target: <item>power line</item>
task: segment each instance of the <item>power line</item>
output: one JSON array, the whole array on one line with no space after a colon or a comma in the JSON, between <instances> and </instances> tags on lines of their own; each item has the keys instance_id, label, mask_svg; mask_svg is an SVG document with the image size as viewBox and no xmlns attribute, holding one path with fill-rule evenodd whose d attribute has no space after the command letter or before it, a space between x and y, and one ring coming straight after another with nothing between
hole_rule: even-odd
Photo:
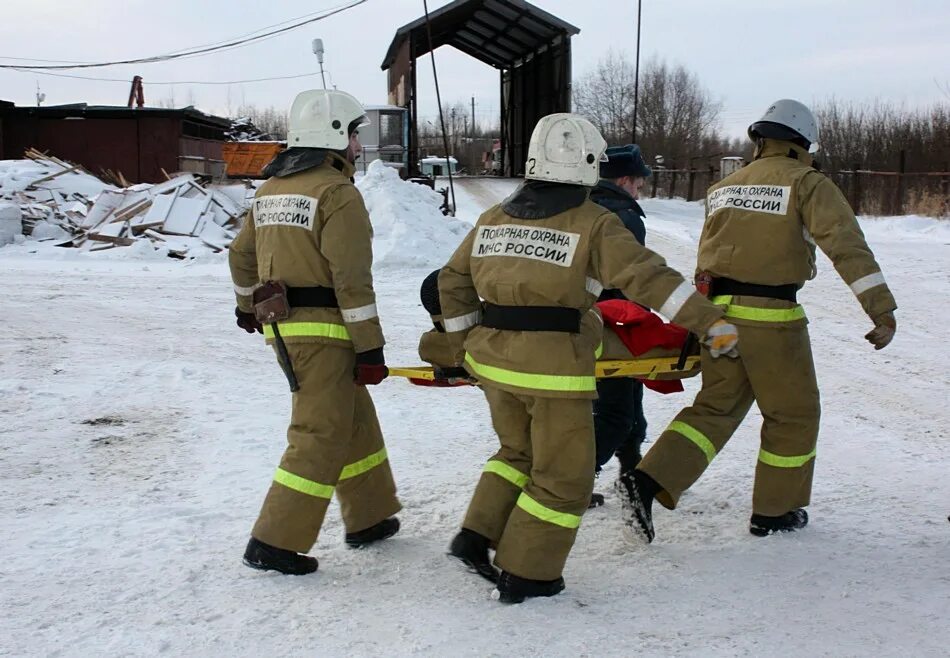
<instances>
[{"instance_id":1,"label":"power line","mask_svg":"<svg viewBox=\"0 0 950 658\"><path fill-rule=\"evenodd\" d=\"M147 82L150 86L157 85L231 85L281 80L296 79L318 75L318 73L312 72L293 75L261 78L255 79L228 81L153 81L143 78L143 82ZM106 78L74 75L33 70L25 70L18 68L13 68L17 72L73 79L129 84L131 80L116 78Z\"/></svg>"},{"instance_id":2,"label":"power line","mask_svg":"<svg viewBox=\"0 0 950 658\"><path fill-rule=\"evenodd\" d=\"M15 69L25 71L84 69L89 68L99 68L118 65L154 63L208 54L214 52L238 47L269 38L330 17L346 11L364 3L369 0L355 0L344 5L323 12L319 15L282 28L251 37L244 38L213 46L194 48L177 53L118 61L82 64L28 65L0 64L0 69Z\"/></svg>"},{"instance_id":3,"label":"power line","mask_svg":"<svg viewBox=\"0 0 950 658\"><path fill-rule=\"evenodd\" d=\"M67 60L61 60L41 59L35 58L13 57L0 56L0 59L6 60L39 62L50 63L60 63L81 64L85 64L90 62Z\"/></svg>"},{"instance_id":4,"label":"power line","mask_svg":"<svg viewBox=\"0 0 950 658\"><path fill-rule=\"evenodd\" d=\"M252 36L269 29L283 26L283 25L318 15L327 10L320 10L295 17L270 25L260 28L251 32L208 43L172 51L165 54L176 54L195 49L219 45L235 39L240 39ZM71 63L88 63L86 62L68 62ZM332 7L332 9L337 9L339 5Z\"/></svg>"},{"instance_id":5,"label":"power line","mask_svg":"<svg viewBox=\"0 0 950 658\"><path fill-rule=\"evenodd\" d=\"M294 17L277 23L260 28L251 32L242 34L217 41L197 45L164 53L162 56L184 53L200 48L215 46L221 44L225 44L232 40L239 39L252 36L269 29L282 26L290 23L321 14L325 10L321 10ZM0 60L8 60L30 62L38 62L54 64L92 64L93 62L85 61L58 59L48 59L6 56L0 56ZM95 78L81 78L79 79L99 80L108 81L107 79ZM151 83L154 84L165 84L163 83Z\"/></svg>"}]
</instances>

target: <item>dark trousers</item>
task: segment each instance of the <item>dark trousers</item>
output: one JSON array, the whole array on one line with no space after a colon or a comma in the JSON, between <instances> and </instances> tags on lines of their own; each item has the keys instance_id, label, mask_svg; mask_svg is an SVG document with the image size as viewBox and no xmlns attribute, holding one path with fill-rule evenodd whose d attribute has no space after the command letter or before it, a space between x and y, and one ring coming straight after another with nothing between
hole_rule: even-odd
<instances>
[{"instance_id":1,"label":"dark trousers","mask_svg":"<svg viewBox=\"0 0 950 658\"><path fill-rule=\"evenodd\" d=\"M620 458L622 468L633 468L639 460L640 448L646 436L647 423L643 411L643 383L632 378L600 379L597 384L598 398L593 405L596 451L596 472L615 454Z\"/></svg>"}]
</instances>

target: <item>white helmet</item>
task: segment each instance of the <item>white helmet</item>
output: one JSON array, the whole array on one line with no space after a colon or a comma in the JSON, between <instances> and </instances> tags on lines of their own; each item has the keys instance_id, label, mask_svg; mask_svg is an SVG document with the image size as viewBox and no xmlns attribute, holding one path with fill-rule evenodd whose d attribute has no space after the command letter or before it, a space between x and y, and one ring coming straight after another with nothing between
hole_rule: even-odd
<instances>
[{"instance_id":1,"label":"white helmet","mask_svg":"<svg viewBox=\"0 0 950 658\"><path fill-rule=\"evenodd\" d=\"M349 146L350 125L358 121L357 128L368 124L364 109L356 98L345 92L333 90L308 90L297 95L291 109L288 124L288 147L301 147L343 150Z\"/></svg>"},{"instance_id":2,"label":"white helmet","mask_svg":"<svg viewBox=\"0 0 950 658\"><path fill-rule=\"evenodd\" d=\"M525 173L525 179L594 186L599 181L599 163L606 160L604 154L607 144L597 129L586 119L576 114L558 113L542 117L533 131L529 145Z\"/></svg>"},{"instance_id":3,"label":"white helmet","mask_svg":"<svg viewBox=\"0 0 950 658\"><path fill-rule=\"evenodd\" d=\"M789 99L782 99L775 102L770 106L759 120L750 125L748 132L750 139L763 138L769 138L789 140L803 139L807 143L806 147L813 151L817 150L819 135L818 123L813 114L808 107L797 101Z\"/></svg>"}]
</instances>

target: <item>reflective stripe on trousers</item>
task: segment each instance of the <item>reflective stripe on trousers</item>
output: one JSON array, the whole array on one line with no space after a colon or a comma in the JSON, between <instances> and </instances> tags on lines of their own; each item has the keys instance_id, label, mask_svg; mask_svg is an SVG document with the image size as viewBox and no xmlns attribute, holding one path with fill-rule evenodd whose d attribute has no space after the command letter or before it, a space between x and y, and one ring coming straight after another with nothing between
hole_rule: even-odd
<instances>
[{"instance_id":1,"label":"reflective stripe on trousers","mask_svg":"<svg viewBox=\"0 0 950 658\"><path fill-rule=\"evenodd\" d=\"M319 483L278 468L274 477L274 481L296 491L318 498L331 499L336 486ZM387 457L386 449L384 448L352 464L346 465L341 471L339 480L349 479L365 473L386 461Z\"/></svg>"},{"instance_id":2,"label":"reflective stripe on trousers","mask_svg":"<svg viewBox=\"0 0 950 658\"><path fill-rule=\"evenodd\" d=\"M686 423L679 421L674 421L668 426L667 431L673 431L683 436L688 439L698 447L704 454L707 460L710 464L717 454L716 448L706 435Z\"/></svg>"},{"instance_id":3,"label":"reflective stripe on trousers","mask_svg":"<svg viewBox=\"0 0 950 658\"><path fill-rule=\"evenodd\" d=\"M549 508L539 503L523 492L519 497L516 504L520 508L532 516L540 520L569 529L575 529L579 527L581 520L581 516L573 514L557 511Z\"/></svg>"},{"instance_id":4,"label":"reflective stripe on trousers","mask_svg":"<svg viewBox=\"0 0 950 658\"><path fill-rule=\"evenodd\" d=\"M803 466L810 460L816 456L816 448L806 455L790 456L782 456L760 449L758 460L761 462L774 467L783 468L797 468Z\"/></svg>"},{"instance_id":5,"label":"reflective stripe on trousers","mask_svg":"<svg viewBox=\"0 0 950 658\"><path fill-rule=\"evenodd\" d=\"M717 454L716 448L706 435L688 424L681 421L674 421L668 426L667 431L675 432L688 439L702 451L707 459L707 463L711 463ZM758 459L761 463L780 468L797 468L804 465L816 456L816 449L812 449L807 455L780 456L760 448Z\"/></svg>"},{"instance_id":6,"label":"reflective stripe on trousers","mask_svg":"<svg viewBox=\"0 0 950 658\"><path fill-rule=\"evenodd\" d=\"M487 462L484 468L484 472L493 473L521 489L530 481L530 477L519 471L508 464L495 459L492 459Z\"/></svg>"}]
</instances>

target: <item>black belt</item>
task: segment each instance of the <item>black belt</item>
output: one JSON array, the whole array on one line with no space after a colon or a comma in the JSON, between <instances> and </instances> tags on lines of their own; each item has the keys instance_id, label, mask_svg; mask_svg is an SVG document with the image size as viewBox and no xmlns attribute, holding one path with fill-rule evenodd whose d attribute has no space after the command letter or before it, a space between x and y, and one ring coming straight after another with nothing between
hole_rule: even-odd
<instances>
[{"instance_id":1,"label":"black belt","mask_svg":"<svg viewBox=\"0 0 950 658\"><path fill-rule=\"evenodd\" d=\"M767 285L746 283L727 278L714 278L711 285L711 296L726 295L740 295L771 298L785 300L797 304L797 291L799 287L797 284L788 284L773 286Z\"/></svg>"},{"instance_id":2,"label":"black belt","mask_svg":"<svg viewBox=\"0 0 950 658\"><path fill-rule=\"evenodd\" d=\"M314 287L288 287L287 291L288 303L292 308L301 307L323 307L338 308L339 306L334 289L329 287L316 286Z\"/></svg>"},{"instance_id":3,"label":"black belt","mask_svg":"<svg viewBox=\"0 0 950 658\"><path fill-rule=\"evenodd\" d=\"M517 331L551 331L573 333L580 333L580 311L572 308L540 306L502 306L489 303L485 303L481 325L490 328Z\"/></svg>"}]
</instances>

